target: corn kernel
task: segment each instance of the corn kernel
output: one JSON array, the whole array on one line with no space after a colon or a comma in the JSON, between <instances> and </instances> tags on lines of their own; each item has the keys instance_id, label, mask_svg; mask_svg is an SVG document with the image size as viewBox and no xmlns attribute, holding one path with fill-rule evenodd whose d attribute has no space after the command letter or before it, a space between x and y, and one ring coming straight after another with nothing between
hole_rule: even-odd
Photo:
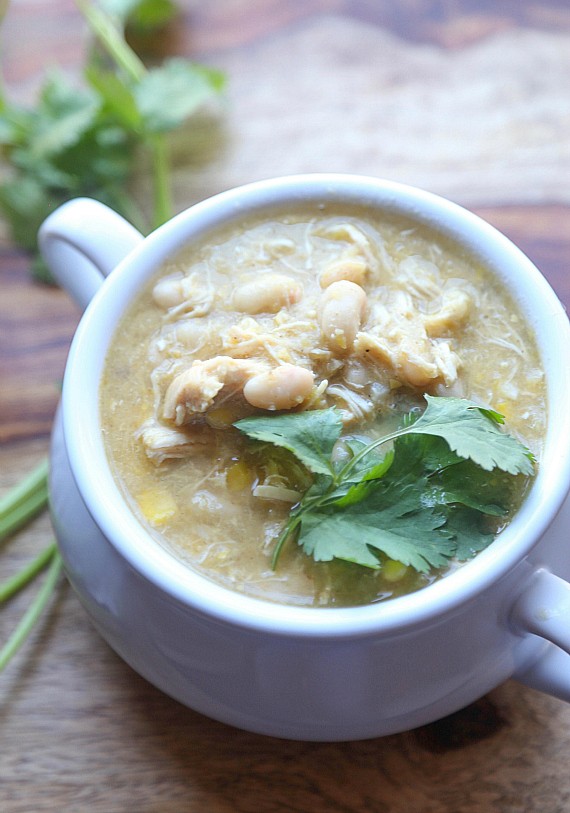
<instances>
[{"instance_id":1,"label":"corn kernel","mask_svg":"<svg viewBox=\"0 0 570 813\"><path fill-rule=\"evenodd\" d=\"M222 406L208 411L206 415L207 423L214 428L225 429L238 419L237 418L235 411L227 407Z\"/></svg>"},{"instance_id":2,"label":"corn kernel","mask_svg":"<svg viewBox=\"0 0 570 813\"><path fill-rule=\"evenodd\" d=\"M138 496L137 501L140 509L144 517L153 525L159 525L163 524L172 516L177 512L177 505L174 499L170 493L163 489L150 489L143 492Z\"/></svg>"},{"instance_id":3,"label":"corn kernel","mask_svg":"<svg viewBox=\"0 0 570 813\"><path fill-rule=\"evenodd\" d=\"M509 404L505 401L500 401L496 406L496 410L507 420L509 420L510 414Z\"/></svg>"},{"instance_id":4,"label":"corn kernel","mask_svg":"<svg viewBox=\"0 0 570 813\"><path fill-rule=\"evenodd\" d=\"M396 582L402 579L405 575L408 569L406 565L399 561L388 559L384 565L381 572L384 579L389 582Z\"/></svg>"},{"instance_id":5,"label":"corn kernel","mask_svg":"<svg viewBox=\"0 0 570 813\"><path fill-rule=\"evenodd\" d=\"M238 461L231 465L226 472L226 483L229 490L233 492L242 491L252 486L254 478L254 474L244 461Z\"/></svg>"}]
</instances>

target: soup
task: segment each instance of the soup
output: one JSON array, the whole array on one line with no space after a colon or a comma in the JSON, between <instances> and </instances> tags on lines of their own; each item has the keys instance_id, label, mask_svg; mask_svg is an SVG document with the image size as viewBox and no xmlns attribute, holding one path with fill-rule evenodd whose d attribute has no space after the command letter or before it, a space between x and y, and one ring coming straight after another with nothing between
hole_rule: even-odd
<instances>
[{"instance_id":1,"label":"soup","mask_svg":"<svg viewBox=\"0 0 570 813\"><path fill-rule=\"evenodd\" d=\"M453 553L420 568L389 554L390 545L360 562L351 554L312 557L299 543L298 532L283 535L306 494L315 494L324 478L287 444L270 442L247 429L254 418L291 418L294 423L311 417L318 432L330 425L341 437L330 448L331 470L356 471L357 465L343 463L403 424L410 426L429 404L472 402L505 415L508 431L538 458L546 422L545 382L533 338L514 302L493 276L473 258L435 232L410 221L353 208L322 207L276 214L221 231L184 250L161 268L130 307L111 343L101 386L101 419L107 452L114 474L133 510L157 540L187 565L228 588L272 601L301 605L346 606L383 600L418 590L461 564ZM486 539L499 533L520 501L529 477L513 476L506 513L489 509L484 518ZM374 466L389 468L398 440L376 448ZM357 523L362 519L356 490L345 496L354 479L344 478L348 484L336 508L350 504ZM329 514L319 514L312 530L327 529ZM408 519L423 512L405 512L401 494L393 502ZM371 489L372 476L358 485L361 492Z\"/></svg>"}]
</instances>

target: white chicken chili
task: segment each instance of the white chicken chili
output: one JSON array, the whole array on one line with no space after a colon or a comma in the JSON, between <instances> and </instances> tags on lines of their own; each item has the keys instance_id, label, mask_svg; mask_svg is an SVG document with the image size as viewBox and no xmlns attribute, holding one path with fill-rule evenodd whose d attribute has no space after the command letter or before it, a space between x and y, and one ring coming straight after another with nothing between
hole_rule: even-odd
<instances>
[{"instance_id":1,"label":"white chicken chili","mask_svg":"<svg viewBox=\"0 0 570 813\"><path fill-rule=\"evenodd\" d=\"M315 476L287 448L253 441L233 426L244 418L335 410L346 443L333 454L346 453L399 425L405 414L424 410L427 396L467 399L505 416L508 430L538 457L546 421L545 383L534 341L518 309L494 277L469 255L425 227L387 215L370 215L365 209L324 207L290 212L223 231L188 249L161 268L124 318L109 350L101 391L101 414L107 452L117 479L137 515L163 545L191 567L227 587L272 601L319 606L363 604L415 591L458 565L452 554L445 566L419 570L383 553L371 567L361 567L350 556L317 562L292 540L283 546L277 568L272 561L275 545L293 508L315 483ZM509 516L490 511L486 521L495 534ZM511 514L524 489L524 483L512 488Z\"/></svg>"}]
</instances>

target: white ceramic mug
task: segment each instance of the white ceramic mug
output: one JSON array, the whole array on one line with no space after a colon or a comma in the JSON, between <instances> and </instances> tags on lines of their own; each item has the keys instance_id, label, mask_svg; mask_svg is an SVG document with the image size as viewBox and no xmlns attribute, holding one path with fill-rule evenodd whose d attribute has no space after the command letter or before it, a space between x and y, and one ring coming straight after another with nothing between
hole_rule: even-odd
<instances>
[{"instance_id":1,"label":"white ceramic mug","mask_svg":"<svg viewBox=\"0 0 570 813\"><path fill-rule=\"evenodd\" d=\"M511 242L476 216L441 198L409 187L359 176L309 175L259 182L215 196L178 215L145 239L119 216L93 200L79 199L66 204L46 219L39 236L41 250L55 276L85 310L70 350L60 407L53 434L51 461L51 510L68 577L102 636L133 668L166 693L199 712L238 727L280 737L311 740L346 740L386 735L425 724L465 706L510 677L570 701L570 594L569 503L570 467L570 330L565 311L541 274ZM319 201L356 203L401 214L433 226L467 248L506 283L535 332L546 376L550 417L542 462L536 480L514 520L492 545L455 573L416 593L379 604L343 609L281 606L226 590L192 571L155 542L129 510L114 481L104 451L98 414L99 382L109 341L125 310L149 275L183 246L220 226L272 208Z\"/></svg>"}]
</instances>

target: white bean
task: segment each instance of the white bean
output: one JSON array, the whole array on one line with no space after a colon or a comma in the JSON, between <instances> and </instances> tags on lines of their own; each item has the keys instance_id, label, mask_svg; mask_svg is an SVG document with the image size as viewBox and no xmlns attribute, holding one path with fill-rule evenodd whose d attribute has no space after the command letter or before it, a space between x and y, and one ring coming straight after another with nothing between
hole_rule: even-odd
<instances>
[{"instance_id":1,"label":"white bean","mask_svg":"<svg viewBox=\"0 0 570 813\"><path fill-rule=\"evenodd\" d=\"M363 259L357 258L345 258L334 261L325 267L319 276L319 283L322 288L326 288L335 282L342 280L347 280L359 285L363 284L368 273L369 269L368 263Z\"/></svg>"},{"instance_id":2,"label":"white bean","mask_svg":"<svg viewBox=\"0 0 570 813\"><path fill-rule=\"evenodd\" d=\"M153 297L156 303L171 314L176 314L183 312L193 316L203 316L210 312L213 302L214 290L207 280L200 277L196 272L188 276L179 275L166 277L158 281L153 289Z\"/></svg>"},{"instance_id":3,"label":"white bean","mask_svg":"<svg viewBox=\"0 0 570 813\"><path fill-rule=\"evenodd\" d=\"M303 291L301 284L292 278L285 275L272 273L261 275L238 286L233 293L233 306L238 311L250 314L267 313L275 313L281 309L297 302L301 299Z\"/></svg>"},{"instance_id":4,"label":"white bean","mask_svg":"<svg viewBox=\"0 0 570 813\"><path fill-rule=\"evenodd\" d=\"M363 289L358 285L347 280L341 280L333 283L325 289L321 299L320 316L320 324L322 333L326 341L331 348L342 353L350 351L357 333L360 329L367 308L367 296Z\"/></svg>"},{"instance_id":5,"label":"white bean","mask_svg":"<svg viewBox=\"0 0 570 813\"><path fill-rule=\"evenodd\" d=\"M173 277L166 277L158 281L155 285L152 292L153 298L157 305L165 309L165 310L180 304L184 299L185 293L183 283L184 277L180 275Z\"/></svg>"},{"instance_id":6,"label":"white bean","mask_svg":"<svg viewBox=\"0 0 570 813\"><path fill-rule=\"evenodd\" d=\"M247 381L243 389L244 398L254 407L269 410L283 410L290 409L302 403L311 394L313 387L313 373L305 368L290 364L284 364L269 371L254 376Z\"/></svg>"}]
</instances>

